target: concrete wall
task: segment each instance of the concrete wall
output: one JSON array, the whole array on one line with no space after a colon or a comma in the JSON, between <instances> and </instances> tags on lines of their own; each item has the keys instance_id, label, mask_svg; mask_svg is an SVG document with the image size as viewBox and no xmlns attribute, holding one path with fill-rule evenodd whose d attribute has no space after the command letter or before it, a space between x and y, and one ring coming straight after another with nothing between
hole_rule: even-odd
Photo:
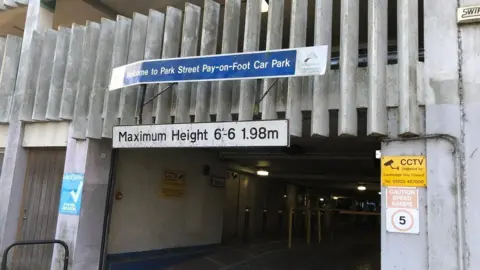
<instances>
[{"instance_id":1,"label":"concrete wall","mask_svg":"<svg viewBox=\"0 0 480 270\"><path fill-rule=\"evenodd\" d=\"M108 254L114 254L156 250L170 248L214 244L221 241L224 188L211 187L210 182L210 177L203 175L203 167L208 164L211 168L211 174L217 176L224 176L226 172L225 168L217 159L215 155L202 150L195 150L138 149L134 150L121 150L119 154L116 172L116 192L123 192L123 199L114 201L109 237ZM183 171L186 175L186 191L182 198L162 198L160 194L161 182L165 169L178 170Z\"/></svg>"},{"instance_id":2,"label":"concrete wall","mask_svg":"<svg viewBox=\"0 0 480 270\"><path fill-rule=\"evenodd\" d=\"M67 145L69 126L69 122L39 122L37 123L29 123L25 124L25 128L23 140L22 145L24 147L66 147Z\"/></svg>"},{"instance_id":3,"label":"concrete wall","mask_svg":"<svg viewBox=\"0 0 480 270\"><path fill-rule=\"evenodd\" d=\"M5 148L6 145L5 144L8 131L8 125L0 125L0 148Z\"/></svg>"}]
</instances>

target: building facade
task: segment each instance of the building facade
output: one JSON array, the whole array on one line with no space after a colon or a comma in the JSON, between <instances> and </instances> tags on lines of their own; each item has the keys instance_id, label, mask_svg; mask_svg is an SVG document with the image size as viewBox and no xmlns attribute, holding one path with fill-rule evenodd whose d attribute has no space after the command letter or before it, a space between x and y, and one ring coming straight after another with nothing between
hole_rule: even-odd
<instances>
[{"instance_id":1,"label":"building facade","mask_svg":"<svg viewBox=\"0 0 480 270\"><path fill-rule=\"evenodd\" d=\"M71 249L71 269L97 269L109 252L129 252L124 245L131 240L121 232L136 231L121 216L125 214L133 219L135 210L122 201L113 199L118 188L135 189L127 180L135 178L138 171L152 159L163 160L158 153L128 151L119 153L112 149L112 130L115 125L136 125L142 110L142 124L162 124L219 121L289 119L289 133L294 138L317 137L379 137L382 155L426 155L428 186L420 190L420 234L388 234L382 217L382 269L480 269L480 246L478 228L480 221L475 207L480 199L475 194L480 188L476 177L480 170L478 153L480 129L479 60L480 24L457 24L457 8L478 4L473 0L368 1L368 12L362 12L359 0L343 0L339 6L340 18L333 18L335 1L270 0L267 19L262 21L261 0L202 1L202 6L186 3L184 10L169 6L164 12L152 10L147 14L135 13L130 17L122 16L52 29L53 13L45 9L38 0L29 0L23 37L10 35L0 39L1 60L0 89L0 155L3 159L0 182L0 251L17 240L54 238L66 241ZM157 97L142 109L140 85L108 92L111 69L116 67L145 59L169 58L303 47L309 45L329 45L328 72L322 76L297 78L190 83L179 83ZM201 216L218 217L218 192L198 185L201 194L188 199L176 212L186 212L187 216L181 218L172 213L155 221L156 226L166 226L164 222L188 222L186 229L158 235L137 235L146 238L134 251L216 243L222 237L216 230L199 232L210 226ZM59 213L63 174L83 174L82 207L76 216ZM56 247L38 255L16 254L17 258L39 258L41 265L51 265L51 269L61 269L62 248ZM392 5L396 6L396 63L391 63L389 56L389 23ZM359 34L368 32L366 66L359 65L362 46ZM168 152L173 159L162 161L172 167L185 167L181 154ZM149 100L169 85L147 86L145 101ZM339 25L339 43L332 42L335 20ZM194 153L192 164L212 157ZM204 201L208 202L199 215L195 206ZM367 16L367 29L360 29L362 16ZM110 182L112 173L118 175L116 187ZM314 12L313 28L309 28L308 17ZM213 160L208 162L214 169L222 166ZM136 194L148 194L148 188ZM148 238L160 238L149 243ZM289 29L287 37L282 28Z\"/></svg>"}]
</instances>

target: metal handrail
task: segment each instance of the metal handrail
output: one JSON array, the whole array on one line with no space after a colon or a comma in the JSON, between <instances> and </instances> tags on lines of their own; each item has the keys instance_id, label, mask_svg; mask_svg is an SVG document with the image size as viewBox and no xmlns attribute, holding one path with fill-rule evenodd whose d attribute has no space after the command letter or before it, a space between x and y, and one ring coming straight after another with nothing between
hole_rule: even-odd
<instances>
[{"instance_id":1,"label":"metal handrail","mask_svg":"<svg viewBox=\"0 0 480 270\"><path fill-rule=\"evenodd\" d=\"M30 241L22 241L16 242L7 247L4 252L1 265L0 270L7 270L7 263L8 253L13 247L17 246L34 245L55 244L59 244L63 246L65 250L64 259L64 265L63 269L68 270L69 254L69 250L68 246L64 241L58 240L34 240Z\"/></svg>"}]
</instances>

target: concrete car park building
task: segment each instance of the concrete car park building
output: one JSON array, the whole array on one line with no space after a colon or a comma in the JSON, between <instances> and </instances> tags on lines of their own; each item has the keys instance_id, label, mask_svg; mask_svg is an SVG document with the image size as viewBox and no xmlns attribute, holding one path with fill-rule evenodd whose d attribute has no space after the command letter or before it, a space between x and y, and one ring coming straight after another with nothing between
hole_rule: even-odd
<instances>
[{"instance_id":1,"label":"concrete car park building","mask_svg":"<svg viewBox=\"0 0 480 270\"><path fill-rule=\"evenodd\" d=\"M339 230L333 213L362 220L368 216L378 217L378 241L363 259L384 269L480 269L479 215L476 207L480 202L478 181L480 136L479 54L480 26L476 21L478 1L466 0L193 0L143 1L113 0L0 0L0 161L0 253L17 241L58 239L66 242L70 250L69 269L157 269L205 256L203 269L221 269L232 263L207 255L240 240L245 242L272 237L283 242L291 239L308 253L308 247L330 250L354 241L340 241L348 232ZM312 76L272 76L253 79L189 81L187 75L174 83L154 83L111 89L112 69L143 60L165 59L303 48L326 45L326 72ZM186 144L160 144L116 145L115 127L171 128L192 123L212 132L225 126L256 125L255 135L263 127L267 138L285 138L283 147L242 142L241 148L223 141L215 145ZM59 245L15 247L6 259L10 269L63 269L64 249ZM286 127L268 131L274 120L288 120ZM302 258L328 270L328 265L312 260L322 252ZM352 254L339 248L341 258L345 263ZM357 209L339 209L343 202ZM367 211L367 205L373 205L379 211ZM310 245L296 241L308 237Z\"/></svg>"}]
</instances>

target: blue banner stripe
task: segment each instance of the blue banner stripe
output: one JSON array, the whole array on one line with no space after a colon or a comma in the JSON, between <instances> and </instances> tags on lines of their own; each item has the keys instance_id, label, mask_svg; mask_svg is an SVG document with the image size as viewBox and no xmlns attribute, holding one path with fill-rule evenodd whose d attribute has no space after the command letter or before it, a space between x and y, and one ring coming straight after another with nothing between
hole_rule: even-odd
<instances>
[{"instance_id":1,"label":"blue banner stripe","mask_svg":"<svg viewBox=\"0 0 480 270\"><path fill-rule=\"evenodd\" d=\"M170 59L164 60L148 61L129 66L125 70L124 85L129 85L143 83L195 80L217 80L222 79L282 76L295 75L296 58L297 54L296 50L286 50L284 51L264 52L258 53L214 56L210 57Z\"/></svg>"}]
</instances>

